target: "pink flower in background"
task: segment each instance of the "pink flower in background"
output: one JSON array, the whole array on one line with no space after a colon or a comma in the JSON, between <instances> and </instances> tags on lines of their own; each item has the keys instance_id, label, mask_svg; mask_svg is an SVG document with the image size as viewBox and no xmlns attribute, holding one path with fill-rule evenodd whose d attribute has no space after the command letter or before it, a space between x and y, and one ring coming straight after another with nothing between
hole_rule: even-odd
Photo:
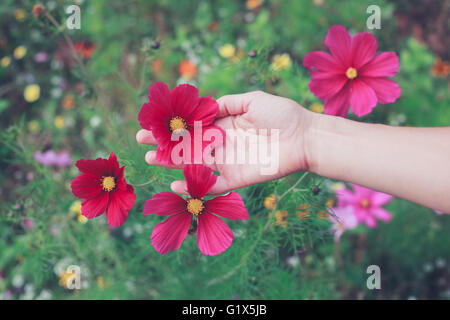
<instances>
[{"instance_id":1,"label":"pink flower in background","mask_svg":"<svg viewBox=\"0 0 450 320\"><path fill-rule=\"evenodd\" d=\"M340 207L330 209L330 220L333 224L330 229L331 232L334 233L334 241L339 242L341 236L346 230L350 230L356 228L358 224L358 220L355 214L352 206L349 206L340 208Z\"/></svg>"},{"instance_id":2,"label":"pink flower in background","mask_svg":"<svg viewBox=\"0 0 450 320\"><path fill-rule=\"evenodd\" d=\"M325 114L345 117L350 107L355 114L360 117L369 114L378 103L382 104L391 103L397 100L401 94L401 90L397 83L387 78L395 76L399 67L398 57L395 52L384 52L377 54L377 40L372 34L366 32L358 33L352 38L344 26L336 25L330 28L324 42L331 52L331 55L322 51L313 51L304 56L303 64L309 71L312 77L308 87L315 96L324 101Z\"/></svg>"},{"instance_id":3,"label":"pink flower in background","mask_svg":"<svg viewBox=\"0 0 450 320\"><path fill-rule=\"evenodd\" d=\"M358 185L352 184L353 191L345 188L343 189L339 189L336 193L338 200L338 208L352 207L355 215L359 223L365 223L369 228L373 228L377 226L377 219L387 222L392 218L391 213L381 207L392 200L392 196L384 193L378 192Z\"/></svg>"},{"instance_id":4,"label":"pink flower in background","mask_svg":"<svg viewBox=\"0 0 450 320\"><path fill-rule=\"evenodd\" d=\"M175 193L167 192L156 193L151 199L146 200L144 208L144 215L153 214L161 216L169 216L166 220L156 225L151 236L151 241L156 251L162 254L166 254L170 251L177 250L187 235L192 219L197 219L197 243L201 252L206 255L217 255L229 248L233 239L233 233L227 225L219 216L231 220L248 220L248 212L240 195L233 191L225 195L219 196L209 200L202 199L216 182L217 176L213 175L211 169L202 165L193 164L185 166L183 172L187 185L187 190L190 197L185 199Z\"/></svg>"},{"instance_id":5,"label":"pink flower in background","mask_svg":"<svg viewBox=\"0 0 450 320\"><path fill-rule=\"evenodd\" d=\"M34 159L39 163L40 163L45 166L51 166L53 165L59 167L64 167L71 166L73 161L68 152L64 151L57 153L53 150L49 150L44 152L40 152L36 151L34 154Z\"/></svg>"}]
</instances>

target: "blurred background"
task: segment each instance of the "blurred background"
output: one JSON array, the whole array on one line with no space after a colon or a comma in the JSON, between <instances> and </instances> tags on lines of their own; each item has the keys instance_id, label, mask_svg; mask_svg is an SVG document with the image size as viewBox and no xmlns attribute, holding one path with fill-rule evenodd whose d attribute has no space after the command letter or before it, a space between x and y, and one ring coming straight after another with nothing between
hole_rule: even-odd
<instances>
[{"instance_id":1,"label":"blurred background","mask_svg":"<svg viewBox=\"0 0 450 320\"><path fill-rule=\"evenodd\" d=\"M308 174L296 188L290 188L302 177L300 172L280 180L239 190L252 218L247 222L229 222L236 238L228 251L216 257L204 257L196 247L195 236L188 236L181 249L166 256L159 255L150 244L151 231L160 218L141 214L144 201L158 191L168 190L170 182L181 177L179 171L146 166L143 155L149 148L135 143L138 110L147 99L147 90L154 81L163 81L170 87L187 82L198 87L201 95L210 95L216 98L226 94L260 90L290 98L316 112L323 112L323 105L308 89L309 75L302 65L303 55L314 50L327 50L323 42L329 26L342 23L352 34L370 30L377 37L379 51L396 51L400 59L400 69L395 79L402 89L402 97L392 104L380 105L369 115L357 120L403 126L448 126L450 122L449 89L449 20L450 2L425 0L409 1L312 0L122 1L117 0L29 1L1 0L0 9L0 299L368 299L450 299L450 216L395 198L385 208L394 216L389 223L380 222L374 230L361 226L344 233L339 241L334 242L327 210L336 204L335 191L343 184ZM119 228L108 227L104 216L88 221L81 215L80 202L70 192L70 181L79 174L73 163L80 158L107 157L112 150L126 168L127 182L136 186L137 200L125 224ZM366 285L368 266L374 264L381 267L382 290L369 290ZM377 4L381 10L381 29L366 30L367 6ZM80 29L68 30L66 7L77 4L81 14ZM76 266L80 272L80 289L72 289L67 280L73 276L68 266Z\"/></svg>"}]
</instances>

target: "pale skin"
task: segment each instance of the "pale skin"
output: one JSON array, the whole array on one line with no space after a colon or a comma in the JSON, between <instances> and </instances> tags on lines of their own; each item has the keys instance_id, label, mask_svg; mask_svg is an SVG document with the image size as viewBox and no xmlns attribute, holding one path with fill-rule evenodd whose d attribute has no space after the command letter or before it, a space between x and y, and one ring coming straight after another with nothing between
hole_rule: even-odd
<instances>
[{"instance_id":1,"label":"pale skin","mask_svg":"<svg viewBox=\"0 0 450 320\"><path fill-rule=\"evenodd\" d=\"M364 123L327 115L310 112L292 100L258 91L248 93L224 96L217 100L219 107L219 113L215 124L225 129L279 129L280 139L280 156L278 173L271 175L261 175L259 165L241 164L212 164L212 168L220 173L216 185L211 189L210 194L220 194L235 189L280 178L297 171L309 171L325 177L357 184L435 209L450 213L450 127L423 128L401 127ZM149 130L140 130L136 137L140 144L156 145L156 141ZM185 181L175 181L171 185L172 191L183 194L187 194ZM156 161L155 151L149 151L144 159L151 165L167 166ZM235 140L226 139L226 144L233 144Z\"/></svg>"}]
</instances>

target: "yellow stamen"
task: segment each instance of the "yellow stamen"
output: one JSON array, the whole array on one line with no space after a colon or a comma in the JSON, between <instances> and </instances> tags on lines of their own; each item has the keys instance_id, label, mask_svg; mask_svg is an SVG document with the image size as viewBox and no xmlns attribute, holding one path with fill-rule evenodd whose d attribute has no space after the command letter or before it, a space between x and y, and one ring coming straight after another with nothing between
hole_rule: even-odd
<instances>
[{"instance_id":1,"label":"yellow stamen","mask_svg":"<svg viewBox=\"0 0 450 320\"><path fill-rule=\"evenodd\" d=\"M114 177L109 176L107 177L103 177L102 184L104 190L109 192L113 190L115 187L115 181Z\"/></svg>"},{"instance_id":2,"label":"yellow stamen","mask_svg":"<svg viewBox=\"0 0 450 320\"><path fill-rule=\"evenodd\" d=\"M204 207L203 203L201 200L197 199L189 199L187 203L187 210L194 215L198 215L199 214L203 211Z\"/></svg>"},{"instance_id":3,"label":"yellow stamen","mask_svg":"<svg viewBox=\"0 0 450 320\"><path fill-rule=\"evenodd\" d=\"M360 203L363 208L368 208L369 206L369 201L366 199L361 200L361 203Z\"/></svg>"},{"instance_id":4,"label":"yellow stamen","mask_svg":"<svg viewBox=\"0 0 450 320\"><path fill-rule=\"evenodd\" d=\"M356 69L352 67L351 67L349 68L348 68L346 72L346 77L347 75L348 79L352 79L356 78L358 74Z\"/></svg>"},{"instance_id":5,"label":"yellow stamen","mask_svg":"<svg viewBox=\"0 0 450 320\"><path fill-rule=\"evenodd\" d=\"M182 133L183 133L186 128L186 124L184 119L178 116L176 116L170 120L169 126L171 131L177 134Z\"/></svg>"}]
</instances>

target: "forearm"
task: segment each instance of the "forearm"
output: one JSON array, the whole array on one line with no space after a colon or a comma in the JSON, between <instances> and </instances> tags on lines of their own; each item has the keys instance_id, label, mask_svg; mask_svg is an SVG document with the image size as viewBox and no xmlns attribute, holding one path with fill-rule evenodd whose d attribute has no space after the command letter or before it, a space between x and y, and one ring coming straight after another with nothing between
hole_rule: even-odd
<instances>
[{"instance_id":1,"label":"forearm","mask_svg":"<svg viewBox=\"0 0 450 320\"><path fill-rule=\"evenodd\" d=\"M439 210L450 212L450 128L419 128L397 127L375 124L362 123L335 117L323 115L315 115L312 126L308 133L308 161L310 170L320 175L361 185L402 198Z\"/></svg>"}]
</instances>

